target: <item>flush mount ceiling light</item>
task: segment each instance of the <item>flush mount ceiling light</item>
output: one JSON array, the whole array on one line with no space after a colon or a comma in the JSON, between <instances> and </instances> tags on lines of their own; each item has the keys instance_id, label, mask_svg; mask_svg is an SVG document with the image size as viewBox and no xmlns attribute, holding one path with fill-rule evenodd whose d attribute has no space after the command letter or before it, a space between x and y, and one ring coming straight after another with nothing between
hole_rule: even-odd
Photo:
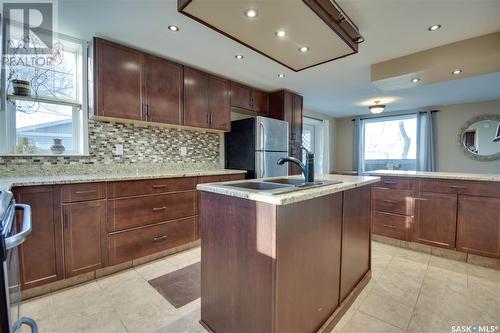
<instances>
[{"instance_id":1,"label":"flush mount ceiling light","mask_svg":"<svg viewBox=\"0 0 500 333\"><path fill-rule=\"evenodd\" d=\"M458 75L462 73L462 70L461 69L457 69L453 71L452 72L453 75Z\"/></svg>"},{"instance_id":2,"label":"flush mount ceiling light","mask_svg":"<svg viewBox=\"0 0 500 333\"><path fill-rule=\"evenodd\" d=\"M239 60L241 60L245 57L242 55L235 55L235 58Z\"/></svg>"},{"instance_id":3,"label":"flush mount ceiling light","mask_svg":"<svg viewBox=\"0 0 500 333\"><path fill-rule=\"evenodd\" d=\"M420 81L422 79L418 78L412 78L411 81L412 83L416 83Z\"/></svg>"},{"instance_id":4,"label":"flush mount ceiling light","mask_svg":"<svg viewBox=\"0 0 500 333\"><path fill-rule=\"evenodd\" d=\"M298 50L303 53L307 52L309 51L309 47L305 46L303 46L298 49Z\"/></svg>"},{"instance_id":5,"label":"flush mount ceiling light","mask_svg":"<svg viewBox=\"0 0 500 333\"><path fill-rule=\"evenodd\" d=\"M319 65L357 53L363 40L361 32L349 17L335 1L315 0L257 1L218 1L196 0L177 0L177 10L189 18L221 34L225 38L229 38L252 50L261 54L295 72ZM297 51L302 45L308 48L303 50L308 53Z\"/></svg>"},{"instance_id":6,"label":"flush mount ceiling light","mask_svg":"<svg viewBox=\"0 0 500 333\"><path fill-rule=\"evenodd\" d=\"M286 37L286 32L283 30L279 30L275 32L275 35L280 38L282 38Z\"/></svg>"},{"instance_id":7,"label":"flush mount ceiling light","mask_svg":"<svg viewBox=\"0 0 500 333\"><path fill-rule=\"evenodd\" d=\"M437 25L432 25L429 27L428 28L429 31L435 31L441 28L442 26L439 24L435 24Z\"/></svg>"},{"instance_id":8,"label":"flush mount ceiling light","mask_svg":"<svg viewBox=\"0 0 500 333\"><path fill-rule=\"evenodd\" d=\"M278 73L278 78L285 78L286 75L282 73L280 73L279 75Z\"/></svg>"},{"instance_id":9,"label":"flush mount ceiling light","mask_svg":"<svg viewBox=\"0 0 500 333\"><path fill-rule=\"evenodd\" d=\"M375 105L369 106L369 110L374 114L378 114L383 112L385 108L385 105L378 104L381 102L377 100L378 101L374 101Z\"/></svg>"},{"instance_id":10,"label":"flush mount ceiling light","mask_svg":"<svg viewBox=\"0 0 500 333\"><path fill-rule=\"evenodd\" d=\"M257 10L251 8L246 10L245 11L244 13L246 17L251 18L255 18L258 14Z\"/></svg>"},{"instance_id":11,"label":"flush mount ceiling light","mask_svg":"<svg viewBox=\"0 0 500 333\"><path fill-rule=\"evenodd\" d=\"M179 31L179 27L175 25L169 25L168 28L170 31L177 32Z\"/></svg>"}]
</instances>

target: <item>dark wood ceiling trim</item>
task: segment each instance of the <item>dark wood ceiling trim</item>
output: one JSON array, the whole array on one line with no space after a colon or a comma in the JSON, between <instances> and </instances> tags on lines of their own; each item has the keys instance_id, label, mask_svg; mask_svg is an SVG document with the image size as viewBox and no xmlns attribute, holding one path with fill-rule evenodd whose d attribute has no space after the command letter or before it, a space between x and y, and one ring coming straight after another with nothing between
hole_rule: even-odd
<instances>
[{"instance_id":1,"label":"dark wood ceiling trim","mask_svg":"<svg viewBox=\"0 0 500 333\"><path fill-rule=\"evenodd\" d=\"M304 3L321 19L353 50L353 52L318 63L308 66L302 68L296 69L255 48L254 47L223 31L200 19L184 11L184 10L193 0L177 0L178 4L178 12L215 31L235 41L260 54L295 72L297 72L320 65L358 53L358 46L344 29L344 28L337 23L325 10L322 6L317 3L319 0L303 0Z\"/></svg>"}]
</instances>

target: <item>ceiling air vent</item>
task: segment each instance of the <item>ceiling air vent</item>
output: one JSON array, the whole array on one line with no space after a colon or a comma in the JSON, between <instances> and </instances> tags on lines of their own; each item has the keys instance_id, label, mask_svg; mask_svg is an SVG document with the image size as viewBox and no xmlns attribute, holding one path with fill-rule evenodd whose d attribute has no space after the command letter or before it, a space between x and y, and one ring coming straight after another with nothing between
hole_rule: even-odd
<instances>
[{"instance_id":1,"label":"ceiling air vent","mask_svg":"<svg viewBox=\"0 0 500 333\"><path fill-rule=\"evenodd\" d=\"M216 31L252 49L294 71L298 71L353 54L358 53L358 44L364 41L357 27L333 0L305 0L265 1L189 0L178 0L178 11Z\"/></svg>"}]
</instances>

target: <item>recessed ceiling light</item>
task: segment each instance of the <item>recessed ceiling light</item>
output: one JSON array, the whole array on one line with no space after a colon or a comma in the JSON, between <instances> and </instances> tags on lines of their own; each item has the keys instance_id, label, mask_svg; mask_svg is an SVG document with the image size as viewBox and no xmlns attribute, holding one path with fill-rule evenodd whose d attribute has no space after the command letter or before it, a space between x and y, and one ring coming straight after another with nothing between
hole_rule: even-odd
<instances>
[{"instance_id":1,"label":"recessed ceiling light","mask_svg":"<svg viewBox=\"0 0 500 333\"><path fill-rule=\"evenodd\" d=\"M416 83L420 81L422 79L418 78L412 78L411 81L412 83Z\"/></svg>"},{"instance_id":2,"label":"recessed ceiling light","mask_svg":"<svg viewBox=\"0 0 500 333\"><path fill-rule=\"evenodd\" d=\"M453 75L457 75L462 73L462 70L460 69L455 69L457 70L453 70L452 73Z\"/></svg>"},{"instance_id":3,"label":"recessed ceiling light","mask_svg":"<svg viewBox=\"0 0 500 333\"><path fill-rule=\"evenodd\" d=\"M282 38L286 37L286 32L283 30L277 30L279 31L275 31L277 32L275 33L277 37Z\"/></svg>"},{"instance_id":4,"label":"recessed ceiling light","mask_svg":"<svg viewBox=\"0 0 500 333\"><path fill-rule=\"evenodd\" d=\"M246 16L250 18L255 18L258 14L256 10L254 9L248 9L244 12L245 16Z\"/></svg>"},{"instance_id":5,"label":"recessed ceiling light","mask_svg":"<svg viewBox=\"0 0 500 333\"><path fill-rule=\"evenodd\" d=\"M243 59L245 57L242 55L236 55L235 58L239 60Z\"/></svg>"},{"instance_id":6,"label":"recessed ceiling light","mask_svg":"<svg viewBox=\"0 0 500 333\"><path fill-rule=\"evenodd\" d=\"M437 25L433 25L428 28L429 31L435 31L441 28L442 26L439 24L435 24Z\"/></svg>"},{"instance_id":7,"label":"recessed ceiling light","mask_svg":"<svg viewBox=\"0 0 500 333\"><path fill-rule=\"evenodd\" d=\"M299 48L299 51L303 53L307 52L309 51L309 47L305 46L303 46Z\"/></svg>"},{"instance_id":8,"label":"recessed ceiling light","mask_svg":"<svg viewBox=\"0 0 500 333\"><path fill-rule=\"evenodd\" d=\"M378 114L383 112L385 108L385 105L378 104L381 102L377 100L378 101L374 101L375 105L369 106L369 111L370 109L371 113Z\"/></svg>"},{"instance_id":9,"label":"recessed ceiling light","mask_svg":"<svg viewBox=\"0 0 500 333\"><path fill-rule=\"evenodd\" d=\"M175 32L179 31L179 27L174 25L169 25L168 28L169 30Z\"/></svg>"},{"instance_id":10,"label":"recessed ceiling light","mask_svg":"<svg viewBox=\"0 0 500 333\"><path fill-rule=\"evenodd\" d=\"M278 73L278 78L284 78L286 75L282 73L280 73L279 75Z\"/></svg>"}]
</instances>

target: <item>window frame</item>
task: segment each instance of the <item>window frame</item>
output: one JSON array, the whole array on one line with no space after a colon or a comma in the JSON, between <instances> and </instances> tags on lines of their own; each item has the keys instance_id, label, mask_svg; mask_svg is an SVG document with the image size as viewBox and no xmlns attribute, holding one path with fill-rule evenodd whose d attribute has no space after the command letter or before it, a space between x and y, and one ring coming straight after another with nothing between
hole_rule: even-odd
<instances>
[{"instance_id":1,"label":"window frame","mask_svg":"<svg viewBox=\"0 0 500 333\"><path fill-rule=\"evenodd\" d=\"M16 139L16 109L14 101L19 96L8 95L6 77L6 67L2 65L1 70L1 97L0 124L0 156L89 156L88 131L88 106L89 89L88 85L89 65L88 61L89 43L69 36L54 32L55 39L63 42L72 43L80 46L81 53L77 55L81 58L76 69L76 75L79 77L77 89L77 97L81 100L75 101L71 101L62 99L43 97L37 98L33 96L32 100L45 104L72 106L72 129L73 151L66 151L61 154L54 154L48 149L39 150L34 154L29 154L25 153L21 154L15 152ZM2 45L1 54L3 60L5 45L4 43L5 39L5 22L2 22Z\"/></svg>"}]
</instances>

